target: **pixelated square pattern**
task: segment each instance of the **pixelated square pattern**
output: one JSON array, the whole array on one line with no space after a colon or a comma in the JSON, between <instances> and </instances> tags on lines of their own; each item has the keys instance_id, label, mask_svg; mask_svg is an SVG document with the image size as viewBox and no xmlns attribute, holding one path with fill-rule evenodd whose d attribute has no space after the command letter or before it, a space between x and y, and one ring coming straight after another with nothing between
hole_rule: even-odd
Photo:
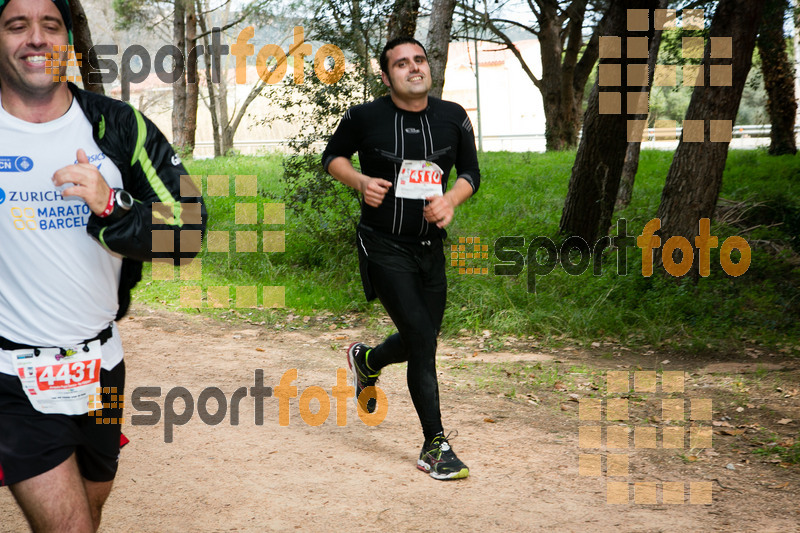
<instances>
[{"instance_id":1,"label":"pixelated square pattern","mask_svg":"<svg viewBox=\"0 0 800 533\"><path fill-rule=\"evenodd\" d=\"M82 53L74 53L74 47L71 45L58 45L53 47L53 52L45 53L45 74L51 74L53 82L68 82L78 83L82 81L81 76L61 75L61 67L78 67L82 66Z\"/></svg>"},{"instance_id":2,"label":"pixelated square pattern","mask_svg":"<svg viewBox=\"0 0 800 533\"><path fill-rule=\"evenodd\" d=\"M629 475L629 456L625 454L607 454L607 475L610 476L624 477Z\"/></svg>"},{"instance_id":3,"label":"pixelated square pattern","mask_svg":"<svg viewBox=\"0 0 800 533\"><path fill-rule=\"evenodd\" d=\"M627 482L614 482L610 481L606 483L607 489L607 504L629 504L629 486Z\"/></svg>"},{"instance_id":4,"label":"pixelated square pattern","mask_svg":"<svg viewBox=\"0 0 800 533\"><path fill-rule=\"evenodd\" d=\"M581 454L579 457L579 476L601 476L602 474L601 455L595 454Z\"/></svg>"},{"instance_id":5,"label":"pixelated square pattern","mask_svg":"<svg viewBox=\"0 0 800 533\"><path fill-rule=\"evenodd\" d=\"M656 482L638 482L634 484L634 502L637 504L657 504L657 497Z\"/></svg>"},{"instance_id":6,"label":"pixelated square pattern","mask_svg":"<svg viewBox=\"0 0 800 533\"><path fill-rule=\"evenodd\" d=\"M257 224L257 210L258 204L254 203L235 203L235 212L234 216L235 224L240 225L250 225Z\"/></svg>"},{"instance_id":7,"label":"pixelated square pattern","mask_svg":"<svg viewBox=\"0 0 800 533\"><path fill-rule=\"evenodd\" d=\"M617 92L599 92L599 114L621 114L621 93Z\"/></svg>"},{"instance_id":8,"label":"pixelated square pattern","mask_svg":"<svg viewBox=\"0 0 800 533\"><path fill-rule=\"evenodd\" d=\"M601 414L602 400L590 398L582 398L579 402L579 419L583 421L601 421Z\"/></svg>"},{"instance_id":9,"label":"pixelated square pattern","mask_svg":"<svg viewBox=\"0 0 800 533\"><path fill-rule=\"evenodd\" d=\"M636 58L647 59L649 55L649 41L647 37L627 37L627 58Z\"/></svg>"},{"instance_id":10,"label":"pixelated square pattern","mask_svg":"<svg viewBox=\"0 0 800 533\"><path fill-rule=\"evenodd\" d=\"M180 195L183 197L201 197L202 181L202 176L196 175L180 175Z\"/></svg>"},{"instance_id":11,"label":"pixelated square pattern","mask_svg":"<svg viewBox=\"0 0 800 533\"><path fill-rule=\"evenodd\" d=\"M626 16L627 14L627 31L632 32L644 32L648 31L650 27L649 20L649 11L646 9L627 9Z\"/></svg>"},{"instance_id":12,"label":"pixelated square pattern","mask_svg":"<svg viewBox=\"0 0 800 533\"><path fill-rule=\"evenodd\" d=\"M476 266L475 260L488 259L488 244L481 244L481 238L475 236L471 237L459 237L458 244L452 244L450 247L450 265L453 267L458 267L458 274L464 274L487 275L489 271L487 267Z\"/></svg>"},{"instance_id":13,"label":"pixelated square pattern","mask_svg":"<svg viewBox=\"0 0 800 533\"><path fill-rule=\"evenodd\" d=\"M646 87L648 83L649 72L647 64L629 64L627 67L627 86L631 87Z\"/></svg>"},{"instance_id":14,"label":"pixelated square pattern","mask_svg":"<svg viewBox=\"0 0 800 533\"><path fill-rule=\"evenodd\" d=\"M599 79L598 84L601 86L621 86L621 64L601 64L599 67Z\"/></svg>"},{"instance_id":15,"label":"pixelated square pattern","mask_svg":"<svg viewBox=\"0 0 800 533\"><path fill-rule=\"evenodd\" d=\"M257 177L254 175L237 175L235 178L235 189L237 197L253 196L257 196Z\"/></svg>"},{"instance_id":16,"label":"pixelated square pattern","mask_svg":"<svg viewBox=\"0 0 800 533\"><path fill-rule=\"evenodd\" d=\"M599 36L599 58L621 58L621 44L622 42L621 37L613 36Z\"/></svg>"},{"instance_id":17,"label":"pixelated square pattern","mask_svg":"<svg viewBox=\"0 0 800 533\"><path fill-rule=\"evenodd\" d=\"M673 29L677 28L677 9L656 9L654 13L654 29L657 30Z\"/></svg>"}]
</instances>

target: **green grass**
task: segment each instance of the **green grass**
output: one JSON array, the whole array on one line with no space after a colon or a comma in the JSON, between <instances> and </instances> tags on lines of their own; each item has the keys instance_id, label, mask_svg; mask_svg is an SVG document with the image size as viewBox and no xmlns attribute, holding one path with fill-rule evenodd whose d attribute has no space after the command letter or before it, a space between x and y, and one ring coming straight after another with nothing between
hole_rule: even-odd
<instances>
[{"instance_id":1,"label":"green grass","mask_svg":"<svg viewBox=\"0 0 800 533\"><path fill-rule=\"evenodd\" d=\"M648 278L641 275L641 251L635 247L627 251L627 274L617 274L615 252L605 251L599 276L592 273L592 264L583 275L569 275L558 265L549 274L535 276L535 292L528 292L529 278L527 268L516 276L494 276L495 242L501 236L522 236L525 245L515 248L525 256L529 241L541 235L560 243L557 231L575 153L489 153L481 155L482 183L479 194L458 210L446 243L446 252L462 238L479 237L481 245L488 245L488 258L466 260L467 266L489 269L487 275L459 274L457 267L449 267L449 303L444 322L444 334L455 334L462 328L535 337L543 341L588 343L603 338L631 345L651 345L693 351L738 349L744 341L754 341L799 353L800 275L796 260L800 251L800 157L770 157L763 151L730 151L720 197L750 207L736 211L736 224L712 222L712 234L718 236L720 244L729 236L740 234L752 243L752 264L741 278L728 277L720 267L718 251L712 251L711 275L694 283L657 274ZM258 175L258 197L235 198L233 185L227 197L207 197L211 231L231 231L231 250L235 250L235 231L286 231L285 253L202 253L203 286L286 286L286 306L296 314L309 314L325 310L337 316L355 313L370 318L380 314L380 306L364 303L352 234L344 237L326 229L338 226L325 209L296 212L287 209L285 225L236 225L235 202L285 202L281 155L257 157L239 157L187 162L187 169L195 175ZM627 220L629 235L637 236L646 222L654 218L673 153L644 150L642 154L631 205L616 216ZM181 281L152 281L147 270L137 298L178 308ZM272 324L289 311L237 309L236 314ZM352 216L355 221L358 206L354 203Z\"/></svg>"}]
</instances>

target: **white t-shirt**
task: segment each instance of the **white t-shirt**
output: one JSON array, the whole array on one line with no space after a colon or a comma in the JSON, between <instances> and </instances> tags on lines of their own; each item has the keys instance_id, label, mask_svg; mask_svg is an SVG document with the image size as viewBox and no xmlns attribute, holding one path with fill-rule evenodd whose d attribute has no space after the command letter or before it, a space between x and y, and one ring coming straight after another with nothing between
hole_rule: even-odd
<instances>
[{"instance_id":1,"label":"white t-shirt","mask_svg":"<svg viewBox=\"0 0 800 533\"><path fill-rule=\"evenodd\" d=\"M38 124L27 122L13 116L0 107L0 336L21 344L46 347L70 347L95 336L113 322L118 309L118 290L122 257L107 250L85 230L91 211L81 198L61 196L61 191L70 186L55 187L51 180L55 171L76 162L78 148L83 149L111 187L123 187L120 171L101 151L93 139L91 125L75 100L66 114L50 122ZM102 367L109 370L122 360L123 350L115 325L114 336L102 346ZM11 354L0 350L0 372L14 375Z\"/></svg>"}]
</instances>

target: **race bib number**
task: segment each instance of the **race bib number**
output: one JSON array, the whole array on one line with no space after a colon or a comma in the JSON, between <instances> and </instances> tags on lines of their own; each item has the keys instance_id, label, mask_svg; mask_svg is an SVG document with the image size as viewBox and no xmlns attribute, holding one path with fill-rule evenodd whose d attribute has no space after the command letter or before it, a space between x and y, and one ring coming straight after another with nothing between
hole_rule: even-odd
<instances>
[{"instance_id":1,"label":"race bib number","mask_svg":"<svg viewBox=\"0 0 800 533\"><path fill-rule=\"evenodd\" d=\"M396 187L395 196L400 198L415 199L423 199L433 196L442 196L442 180L443 172L441 168L434 163L428 161L412 160L404 160L399 173Z\"/></svg>"},{"instance_id":2,"label":"race bib number","mask_svg":"<svg viewBox=\"0 0 800 533\"><path fill-rule=\"evenodd\" d=\"M99 399L95 402L97 387L98 389L102 357L99 339L86 344L87 350L82 346L70 349L48 348L41 348L38 355L31 349L13 351L13 360L16 373L31 404L38 411L45 414L81 415L102 407Z\"/></svg>"}]
</instances>

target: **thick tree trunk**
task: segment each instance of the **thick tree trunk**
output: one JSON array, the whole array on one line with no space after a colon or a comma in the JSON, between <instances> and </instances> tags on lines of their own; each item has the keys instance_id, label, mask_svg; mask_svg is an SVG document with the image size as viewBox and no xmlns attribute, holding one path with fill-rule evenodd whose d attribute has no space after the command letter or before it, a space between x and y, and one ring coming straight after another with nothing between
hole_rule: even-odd
<instances>
[{"instance_id":1,"label":"thick tree trunk","mask_svg":"<svg viewBox=\"0 0 800 533\"><path fill-rule=\"evenodd\" d=\"M433 3L427 40L427 53L433 82L430 94L441 99L445 78L445 71L448 55L453 16L455 5L455 0L434 0Z\"/></svg>"},{"instance_id":2,"label":"thick tree trunk","mask_svg":"<svg viewBox=\"0 0 800 533\"><path fill-rule=\"evenodd\" d=\"M784 15L789 8L788 0L767 0L757 42L762 64L762 71L766 90L768 94L768 110L772 126L769 154L774 155L795 154L797 150L794 131L797 106L794 93L794 77L792 65L787 54L783 28Z\"/></svg>"},{"instance_id":3,"label":"thick tree trunk","mask_svg":"<svg viewBox=\"0 0 800 533\"><path fill-rule=\"evenodd\" d=\"M732 124L736 117L746 79L751 66L753 50L765 0L720 0L710 28L710 38L732 39L732 59L710 58L710 41L706 44L703 63L706 84L695 87L684 122L683 134L667 176L657 215L661 222L662 245L671 236L683 236L692 244L699 231L699 219L712 218L720 190L728 150ZM724 65L732 65L732 83L728 86L710 86L709 81L716 74L724 73ZM704 142L687 142L687 133L693 127L691 121L703 130Z\"/></svg>"},{"instance_id":4,"label":"thick tree trunk","mask_svg":"<svg viewBox=\"0 0 800 533\"><path fill-rule=\"evenodd\" d=\"M89 83L90 73L98 71L90 65L98 65L97 55L93 47L93 42L90 28L87 17L80 0L72 0L69 4L71 14L73 21L74 50L76 54L81 54L82 61L79 64L79 68L83 82L83 86L85 90L100 94L105 94L102 83Z\"/></svg>"},{"instance_id":5,"label":"thick tree trunk","mask_svg":"<svg viewBox=\"0 0 800 533\"><path fill-rule=\"evenodd\" d=\"M417 17L419 12L420 0L395 0L395 2L388 22L387 33L387 40L405 36L414 37L416 30Z\"/></svg>"},{"instance_id":6,"label":"thick tree trunk","mask_svg":"<svg viewBox=\"0 0 800 533\"><path fill-rule=\"evenodd\" d=\"M181 148L186 145L186 141L184 123L186 115L187 97L186 88L186 80L185 76L180 76L178 80L172 85L173 95L172 128L173 136L173 145ZM174 0L173 27L173 43L182 54L184 58L187 58L186 42L186 30L185 17L186 13L184 0Z\"/></svg>"},{"instance_id":7,"label":"thick tree trunk","mask_svg":"<svg viewBox=\"0 0 800 533\"><path fill-rule=\"evenodd\" d=\"M635 180L635 176L638 170L639 160L641 148L641 139L633 142L629 142L626 151L617 199L615 207L619 209L626 207L630 204ZM656 30L650 45L648 63L648 94L651 93L653 77L661 42L663 30ZM669 0L659 0L658 9L664 9L667 7Z\"/></svg>"},{"instance_id":8,"label":"thick tree trunk","mask_svg":"<svg viewBox=\"0 0 800 533\"><path fill-rule=\"evenodd\" d=\"M620 37L621 59L605 58L600 59L601 69L604 65L620 64L620 77L621 87L600 87L596 82L592 91L585 117L583 133L574 164L559 229L564 234L580 236L588 243L593 243L600 237L606 235L610 226L628 141L627 94L622 88L634 93L646 91L646 86L628 86L627 65L644 64L647 59L629 58L627 52L627 9L648 9L653 21L653 11L658 4L658 0L625 0L611 4L605 29L609 36ZM635 36L652 38L654 32L651 24L647 33ZM600 103L601 94L604 101L602 115Z\"/></svg>"}]
</instances>

